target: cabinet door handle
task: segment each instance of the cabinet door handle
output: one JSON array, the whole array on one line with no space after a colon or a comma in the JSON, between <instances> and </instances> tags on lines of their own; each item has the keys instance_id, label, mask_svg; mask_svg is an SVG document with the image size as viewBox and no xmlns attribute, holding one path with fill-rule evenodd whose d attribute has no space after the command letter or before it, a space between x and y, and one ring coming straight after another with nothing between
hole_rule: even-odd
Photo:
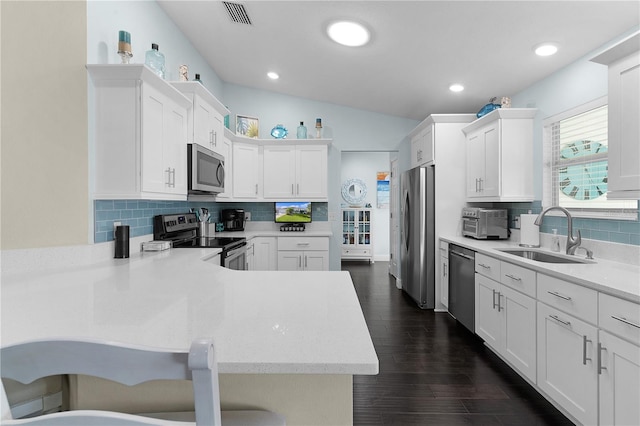
<instances>
[{"instance_id":1,"label":"cabinet door handle","mask_svg":"<svg viewBox=\"0 0 640 426\"><path fill-rule=\"evenodd\" d=\"M294 184L291 184L291 194L294 195L295 195L294 188Z\"/></svg>"},{"instance_id":2,"label":"cabinet door handle","mask_svg":"<svg viewBox=\"0 0 640 426\"><path fill-rule=\"evenodd\" d=\"M606 351L607 349L599 342L597 346L597 371L598 375L602 375L602 370L607 370L607 368L602 365L602 351Z\"/></svg>"},{"instance_id":3,"label":"cabinet door handle","mask_svg":"<svg viewBox=\"0 0 640 426\"><path fill-rule=\"evenodd\" d=\"M512 279L513 280L517 281L521 281L523 280L519 277L509 274L505 274L505 276Z\"/></svg>"},{"instance_id":4,"label":"cabinet door handle","mask_svg":"<svg viewBox=\"0 0 640 426\"><path fill-rule=\"evenodd\" d=\"M217 132L215 131L211 132L213 133L213 145L216 146L217 146Z\"/></svg>"},{"instance_id":5,"label":"cabinet door handle","mask_svg":"<svg viewBox=\"0 0 640 426\"><path fill-rule=\"evenodd\" d=\"M446 263L443 263L443 277L445 277L446 279L447 273Z\"/></svg>"},{"instance_id":6,"label":"cabinet door handle","mask_svg":"<svg viewBox=\"0 0 640 426\"><path fill-rule=\"evenodd\" d=\"M628 325L638 328L640 328L640 325L628 320L625 318L612 315L611 318L622 322Z\"/></svg>"},{"instance_id":7,"label":"cabinet door handle","mask_svg":"<svg viewBox=\"0 0 640 426\"><path fill-rule=\"evenodd\" d=\"M495 301L496 292L495 289L492 289L492 293L493 293L492 297L493 309L495 309L497 305Z\"/></svg>"},{"instance_id":8,"label":"cabinet door handle","mask_svg":"<svg viewBox=\"0 0 640 426\"><path fill-rule=\"evenodd\" d=\"M500 292L497 292L498 299L498 303L497 308L498 306L498 312L500 312L504 309L501 305L501 298L502 296Z\"/></svg>"},{"instance_id":9,"label":"cabinet door handle","mask_svg":"<svg viewBox=\"0 0 640 426\"><path fill-rule=\"evenodd\" d=\"M255 187L255 195L258 195L258 185L256 182Z\"/></svg>"},{"instance_id":10,"label":"cabinet door handle","mask_svg":"<svg viewBox=\"0 0 640 426\"><path fill-rule=\"evenodd\" d=\"M420 161L422 160L422 150L418 150L417 153L417 160Z\"/></svg>"},{"instance_id":11,"label":"cabinet door handle","mask_svg":"<svg viewBox=\"0 0 640 426\"><path fill-rule=\"evenodd\" d=\"M480 192L483 192L484 188L483 190L483 179L481 178L480 177L479 182Z\"/></svg>"},{"instance_id":12,"label":"cabinet door handle","mask_svg":"<svg viewBox=\"0 0 640 426\"><path fill-rule=\"evenodd\" d=\"M572 298L568 296L563 295L557 292L548 291L548 293L559 298L566 300L572 300Z\"/></svg>"},{"instance_id":13,"label":"cabinet door handle","mask_svg":"<svg viewBox=\"0 0 640 426\"><path fill-rule=\"evenodd\" d=\"M478 185L478 180L476 177L475 182L475 191L476 193L479 192Z\"/></svg>"},{"instance_id":14,"label":"cabinet door handle","mask_svg":"<svg viewBox=\"0 0 640 426\"><path fill-rule=\"evenodd\" d=\"M214 135L213 137L214 132L212 129L209 133L209 141L210 145L213 145L214 144L213 139Z\"/></svg>"},{"instance_id":15,"label":"cabinet door handle","mask_svg":"<svg viewBox=\"0 0 640 426\"><path fill-rule=\"evenodd\" d=\"M591 343L592 341L588 339L586 335L583 335L583 365L586 365L587 361L591 361L592 359L587 357L587 343Z\"/></svg>"},{"instance_id":16,"label":"cabinet door handle","mask_svg":"<svg viewBox=\"0 0 640 426\"><path fill-rule=\"evenodd\" d=\"M307 266L307 257L305 254L304 259L305 259L304 262L304 267L306 270Z\"/></svg>"},{"instance_id":17,"label":"cabinet door handle","mask_svg":"<svg viewBox=\"0 0 640 426\"><path fill-rule=\"evenodd\" d=\"M300 184L296 184L297 191L296 194L298 195L300 194L299 185Z\"/></svg>"},{"instance_id":18,"label":"cabinet door handle","mask_svg":"<svg viewBox=\"0 0 640 426\"><path fill-rule=\"evenodd\" d=\"M555 315L550 315L548 316L558 322L567 326L571 326L571 323L568 321L561 320L560 318Z\"/></svg>"},{"instance_id":19,"label":"cabinet door handle","mask_svg":"<svg viewBox=\"0 0 640 426\"><path fill-rule=\"evenodd\" d=\"M173 178L172 179L172 187L176 188L175 187L176 181L176 175L175 170L177 169L173 168L172 171Z\"/></svg>"}]
</instances>

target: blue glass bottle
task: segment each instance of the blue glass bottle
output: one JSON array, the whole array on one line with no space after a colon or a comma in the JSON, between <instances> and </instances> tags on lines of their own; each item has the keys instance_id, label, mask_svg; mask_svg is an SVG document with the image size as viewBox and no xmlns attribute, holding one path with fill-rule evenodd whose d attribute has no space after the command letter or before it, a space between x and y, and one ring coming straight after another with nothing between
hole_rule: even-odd
<instances>
[{"instance_id":1,"label":"blue glass bottle","mask_svg":"<svg viewBox=\"0 0 640 426\"><path fill-rule=\"evenodd\" d=\"M165 58L163 54L159 52L157 43L152 43L152 47L151 50L147 51L145 57L145 64L151 68L153 72L160 76L161 78L165 79Z\"/></svg>"},{"instance_id":2,"label":"blue glass bottle","mask_svg":"<svg viewBox=\"0 0 640 426\"><path fill-rule=\"evenodd\" d=\"M307 137L307 128L304 126L303 121L300 121L300 124L297 129L297 139L306 139Z\"/></svg>"}]
</instances>

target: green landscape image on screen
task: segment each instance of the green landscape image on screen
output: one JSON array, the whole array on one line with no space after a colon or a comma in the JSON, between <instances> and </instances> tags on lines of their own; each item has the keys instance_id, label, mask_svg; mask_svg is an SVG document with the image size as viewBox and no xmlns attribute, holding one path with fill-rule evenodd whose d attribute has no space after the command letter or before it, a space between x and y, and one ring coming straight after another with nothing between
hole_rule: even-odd
<instances>
[{"instance_id":1,"label":"green landscape image on screen","mask_svg":"<svg viewBox=\"0 0 640 426\"><path fill-rule=\"evenodd\" d=\"M312 221L311 210L311 202L275 202L275 223L309 223Z\"/></svg>"}]
</instances>

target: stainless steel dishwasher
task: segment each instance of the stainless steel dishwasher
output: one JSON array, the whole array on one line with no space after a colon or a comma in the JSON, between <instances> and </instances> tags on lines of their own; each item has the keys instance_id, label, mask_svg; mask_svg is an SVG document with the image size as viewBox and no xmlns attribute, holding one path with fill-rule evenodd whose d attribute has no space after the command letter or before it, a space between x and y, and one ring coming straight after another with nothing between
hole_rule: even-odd
<instances>
[{"instance_id":1,"label":"stainless steel dishwasher","mask_svg":"<svg viewBox=\"0 0 640 426\"><path fill-rule=\"evenodd\" d=\"M466 248L457 245L449 244L449 312L463 325L471 331L475 333L475 252Z\"/></svg>"}]
</instances>

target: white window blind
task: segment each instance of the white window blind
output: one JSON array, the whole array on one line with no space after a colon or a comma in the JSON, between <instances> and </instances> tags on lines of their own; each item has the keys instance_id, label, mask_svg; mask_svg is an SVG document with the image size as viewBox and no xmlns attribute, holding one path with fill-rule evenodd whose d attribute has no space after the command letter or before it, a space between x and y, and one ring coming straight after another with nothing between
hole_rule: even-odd
<instances>
[{"instance_id":1,"label":"white window blind","mask_svg":"<svg viewBox=\"0 0 640 426\"><path fill-rule=\"evenodd\" d=\"M608 175L608 110L606 97L545 120L544 163L545 167L543 179L544 183L543 206L559 205L570 210L577 216L600 218L627 218L632 219L637 217L637 205L636 201L616 200L608 200L606 195Z\"/></svg>"}]
</instances>

